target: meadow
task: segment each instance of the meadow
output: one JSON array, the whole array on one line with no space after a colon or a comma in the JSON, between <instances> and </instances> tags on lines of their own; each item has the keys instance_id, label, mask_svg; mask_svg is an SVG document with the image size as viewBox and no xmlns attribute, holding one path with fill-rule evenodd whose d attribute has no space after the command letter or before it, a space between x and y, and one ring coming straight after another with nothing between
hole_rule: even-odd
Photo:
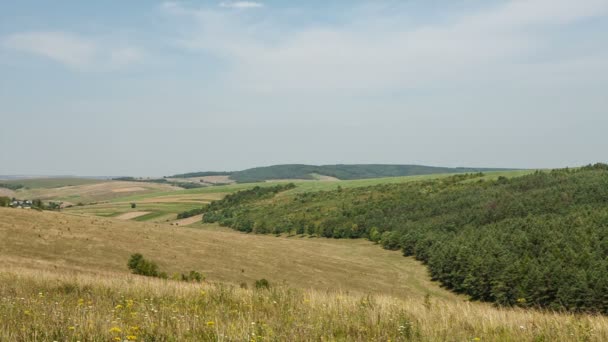
<instances>
[{"instance_id":1,"label":"meadow","mask_svg":"<svg viewBox=\"0 0 608 342\"><path fill-rule=\"evenodd\" d=\"M249 235L210 225L193 228L181 228L160 224L128 222L69 214L0 208L0 341L288 341L603 341L608 339L608 319L604 316L572 314L519 309L497 308L485 303L471 302L441 288L429 279L425 268L412 258L404 258L399 253L383 250L367 241ZM171 273L195 269L203 272L207 279L200 284L130 275L125 263L132 252L140 252L159 263L160 268ZM253 286L254 280L267 278L271 285L269 289L258 289Z\"/></svg>"}]
</instances>

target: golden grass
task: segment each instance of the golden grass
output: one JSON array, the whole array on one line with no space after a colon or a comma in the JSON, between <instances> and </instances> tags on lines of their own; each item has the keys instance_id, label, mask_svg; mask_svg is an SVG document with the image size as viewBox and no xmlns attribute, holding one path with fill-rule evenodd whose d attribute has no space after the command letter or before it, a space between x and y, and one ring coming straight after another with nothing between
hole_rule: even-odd
<instances>
[{"instance_id":1,"label":"golden grass","mask_svg":"<svg viewBox=\"0 0 608 342\"><path fill-rule=\"evenodd\" d=\"M241 234L215 226L206 226L196 229L36 211L0 208L0 341L103 341L131 339L141 341L457 341L608 341L608 318L603 316L564 314L518 309L500 309L487 304L470 302L440 288L428 279L425 268L417 262L364 241L276 237ZM132 252L140 252L170 273L197 270L207 275L208 283L195 284L129 275L125 263ZM270 279L271 290L254 290L251 283L260 278ZM239 288L240 283L248 283L249 289Z\"/></svg>"},{"instance_id":2,"label":"golden grass","mask_svg":"<svg viewBox=\"0 0 608 342\"><path fill-rule=\"evenodd\" d=\"M401 299L387 296L297 289L284 286L272 287L268 290L245 289L220 283L195 284L110 273L95 275L65 272L61 273L15 268L1 268L0 274L0 341L109 341L113 340L158 341L520 341L605 341L608 337L608 319L604 317L541 313L531 311L500 309L464 302L451 302L413 297Z\"/></svg>"},{"instance_id":3,"label":"golden grass","mask_svg":"<svg viewBox=\"0 0 608 342\"><path fill-rule=\"evenodd\" d=\"M122 271L128 273L126 262L132 253L139 252L158 263L161 269L170 274L194 270L203 272L209 279L237 284L244 282L250 283L257 279L266 278L274 284L282 283L296 287L328 290L339 289L399 296L414 296L423 297L427 292L433 296L454 300L464 299L438 287L436 283L429 281L426 269L412 258L404 258L399 252L387 251L367 241L272 236L245 234L215 226L201 225L195 228L82 216L60 213L0 208L0 265L17 265L32 268L66 270Z\"/></svg>"}]
</instances>

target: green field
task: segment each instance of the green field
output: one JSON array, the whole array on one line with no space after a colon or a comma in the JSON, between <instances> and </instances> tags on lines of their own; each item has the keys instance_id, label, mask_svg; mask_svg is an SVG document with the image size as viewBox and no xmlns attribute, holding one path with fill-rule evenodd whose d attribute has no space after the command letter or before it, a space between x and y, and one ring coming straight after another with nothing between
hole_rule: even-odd
<instances>
[{"instance_id":1,"label":"green field","mask_svg":"<svg viewBox=\"0 0 608 342\"><path fill-rule=\"evenodd\" d=\"M144 193L126 196L117 196L103 203L67 208L69 212L84 214L90 214L98 216L113 217L131 211L150 211L150 214L136 218L137 221L149 221L167 220L181 212L201 207L205 203L222 198L226 194L248 189L258 186L267 187L285 183L285 181L278 182L267 182L236 184L225 185L183 190L161 191L151 191ZM308 192L329 191L339 188L354 188L371 186L383 184L395 184L445 178L455 174L436 174L427 175L338 181L314 181L298 180L291 182L296 184L296 188L283 193L282 196ZM527 174L534 172L529 170L505 171L489 172L485 174L484 179L496 179L501 176L510 178ZM131 210L130 203L136 203L137 208Z\"/></svg>"}]
</instances>

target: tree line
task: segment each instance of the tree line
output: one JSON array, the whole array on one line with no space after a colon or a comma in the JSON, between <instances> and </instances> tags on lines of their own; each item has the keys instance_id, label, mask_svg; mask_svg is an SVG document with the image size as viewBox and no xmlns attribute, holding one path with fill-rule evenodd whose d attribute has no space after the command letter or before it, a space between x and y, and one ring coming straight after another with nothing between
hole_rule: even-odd
<instances>
[{"instance_id":1,"label":"tree line","mask_svg":"<svg viewBox=\"0 0 608 342\"><path fill-rule=\"evenodd\" d=\"M366 238L388 249L399 249L407 256L413 256L427 265L432 278L451 290L469 295L473 299L501 304L575 311L608 313L608 165L598 164L576 169L565 169L534 173L526 176L488 180L480 173L458 175L446 178L417 182L275 196L271 193L257 197L245 192L232 194L203 208L205 222L216 222L244 232L304 234L330 238Z\"/></svg>"}]
</instances>

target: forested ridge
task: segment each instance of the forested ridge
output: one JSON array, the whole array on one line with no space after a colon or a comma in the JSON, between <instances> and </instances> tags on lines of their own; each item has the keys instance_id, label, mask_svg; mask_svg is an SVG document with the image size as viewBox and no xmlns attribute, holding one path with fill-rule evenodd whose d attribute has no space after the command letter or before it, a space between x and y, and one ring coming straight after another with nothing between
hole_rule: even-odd
<instances>
[{"instance_id":1,"label":"forested ridge","mask_svg":"<svg viewBox=\"0 0 608 342\"><path fill-rule=\"evenodd\" d=\"M292 194L288 192L272 197L267 195L255 198L235 194L230 201L217 201L203 208L205 222L216 222L244 232L306 234L331 238L367 238L389 249L401 249L406 256L412 255L426 264L432 277L448 288L476 299L500 304L577 311L608 313L608 165L598 164L577 169L566 169L540 172L510 179L502 177L497 180L484 180L481 174L464 174L435 180L329 191Z\"/></svg>"},{"instance_id":2,"label":"forested ridge","mask_svg":"<svg viewBox=\"0 0 608 342\"><path fill-rule=\"evenodd\" d=\"M199 177L213 175L228 175L233 180L240 183L259 182L270 180L283 179L295 179L312 180L320 175L333 177L343 180L368 179L373 178L391 177L434 174L445 173L461 173L487 171L502 171L510 169L470 168L465 168L459 167L455 168L413 165L371 164L348 164L326 165L285 164L283 165L277 165L252 168L240 171L230 172L197 172L178 175L173 175L176 178Z\"/></svg>"}]
</instances>

